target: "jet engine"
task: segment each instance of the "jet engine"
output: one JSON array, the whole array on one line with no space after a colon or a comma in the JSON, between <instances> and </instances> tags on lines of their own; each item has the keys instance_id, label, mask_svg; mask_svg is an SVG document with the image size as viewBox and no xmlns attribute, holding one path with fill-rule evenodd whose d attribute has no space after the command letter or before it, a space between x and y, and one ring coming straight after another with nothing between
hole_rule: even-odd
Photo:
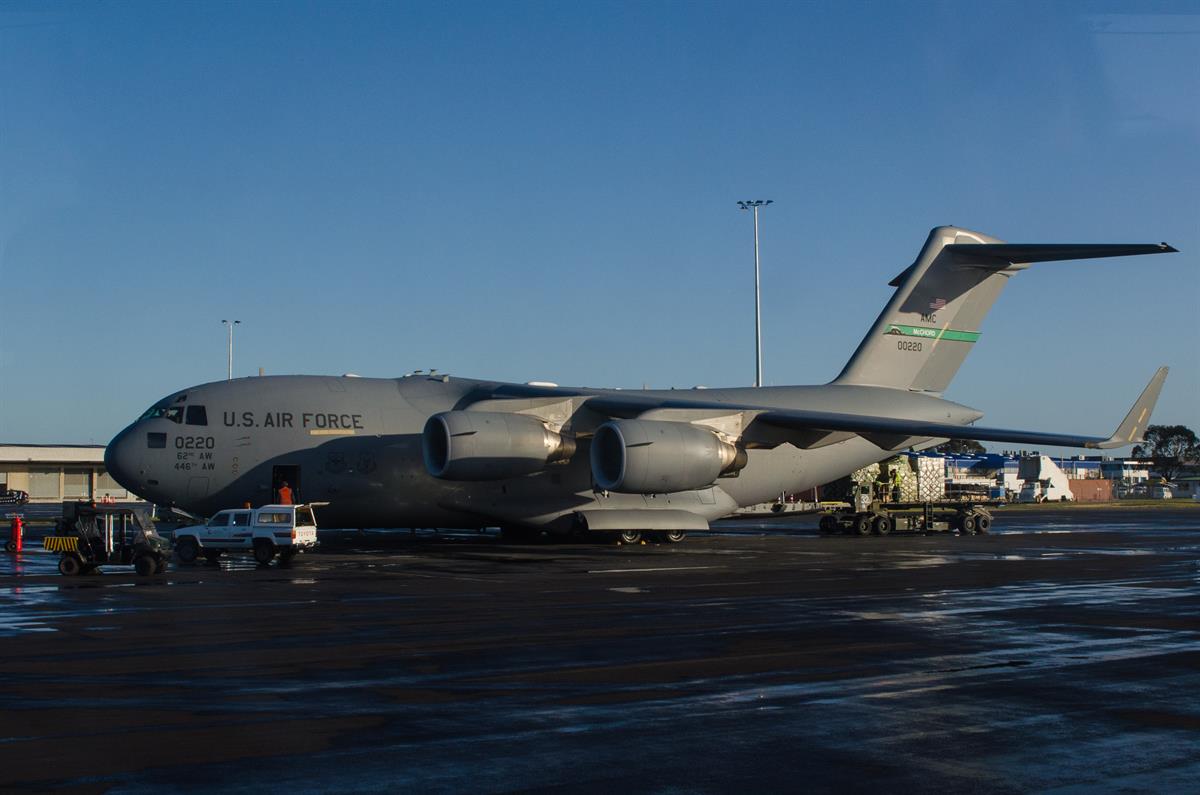
<instances>
[{"instance_id":1,"label":"jet engine","mask_svg":"<svg viewBox=\"0 0 1200 795\"><path fill-rule=\"evenodd\" d=\"M625 493L665 493L705 488L720 476L734 473L745 466L747 460L745 450L723 440L711 431L683 422L640 420L614 420L603 424L596 431L591 443L590 460L594 482L603 490Z\"/></svg>"},{"instance_id":2,"label":"jet engine","mask_svg":"<svg viewBox=\"0 0 1200 795\"><path fill-rule=\"evenodd\" d=\"M498 480L530 474L541 470L550 463L569 459L575 450L574 439L549 430L540 419L520 414L461 411L449 411L433 415L426 422L422 437L422 449L425 466L430 474L441 479L471 481Z\"/></svg>"}]
</instances>

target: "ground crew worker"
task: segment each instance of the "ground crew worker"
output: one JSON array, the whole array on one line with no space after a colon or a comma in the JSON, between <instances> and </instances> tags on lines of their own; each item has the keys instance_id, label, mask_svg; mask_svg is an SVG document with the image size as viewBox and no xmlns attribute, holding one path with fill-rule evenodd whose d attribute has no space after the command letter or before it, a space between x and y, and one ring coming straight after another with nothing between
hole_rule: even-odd
<instances>
[{"instance_id":1,"label":"ground crew worker","mask_svg":"<svg viewBox=\"0 0 1200 795\"><path fill-rule=\"evenodd\" d=\"M902 487L902 480L900 471L898 466L893 466L891 469L891 475L893 495L893 501L898 503L901 499Z\"/></svg>"},{"instance_id":2,"label":"ground crew worker","mask_svg":"<svg viewBox=\"0 0 1200 795\"><path fill-rule=\"evenodd\" d=\"M289 505L293 504L293 495L287 481L282 481L278 493L278 503L284 505Z\"/></svg>"}]
</instances>

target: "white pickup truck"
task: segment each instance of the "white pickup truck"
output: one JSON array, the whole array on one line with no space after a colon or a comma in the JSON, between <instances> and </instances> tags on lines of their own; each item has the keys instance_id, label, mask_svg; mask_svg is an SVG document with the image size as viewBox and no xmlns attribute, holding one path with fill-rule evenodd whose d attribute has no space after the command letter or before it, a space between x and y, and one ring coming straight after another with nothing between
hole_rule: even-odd
<instances>
[{"instance_id":1,"label":"white pickup truck","mask_svg":"<svg viewBox=\"0 0 1200 795\"><path fill-rule=\"evenodd\" d=\"M266 565L278 554L282 562L288 562L300 552L314 548L317 543L317 530L312 505L267 505L256 509L232 509L218 512L206 524L182 527L175 531L175 554L181 563L194 563L200 555L212 563L224 552L252 553L258 563Z\"/></svg>"}]
</instances>

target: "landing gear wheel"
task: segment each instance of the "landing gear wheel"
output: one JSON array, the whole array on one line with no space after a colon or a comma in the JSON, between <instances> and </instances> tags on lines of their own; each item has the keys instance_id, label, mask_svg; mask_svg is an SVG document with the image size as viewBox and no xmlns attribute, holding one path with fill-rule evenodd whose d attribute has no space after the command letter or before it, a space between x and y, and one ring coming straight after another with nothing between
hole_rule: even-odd
<instances>
[{"instance_id":1,"label":"landing gear wheel","mask_svg":"<svg viewBox=\"0 0 1200 795\"><path fill-rule=\"evenodd\" d=\"M261 565L267 565L274 559L276 552L274 545L268 541L259 540L254 542L253 553L254 559Z\"/></svg>"},{"instance_id":2,"label":"landing gear wheel","mask_svg":"<svg viewBox=\"0 0 1200 795\"><path fill-rule=\"evenodd\" d=\"M635 530L623 530L619 536L619 541L624 544L637 544L641 539L642 535L641 531Z\"/></svg>"},{"instance_id":3,"label":"landing gear wheel","mask_svg":"<svg viewBox=\"0 0 1200 795\"><path fill-rule=\"evenodd\" d=\"M680 543L686 539L687 535L686 531L679 529L673 529L662 533L659 537L667 543L672 544Z\"/></svg>"},{"instance_id":4,"label":"landing gear wheel","mask_svg":"<svg viewBox=\"0 0 1200 795\"><path fill-rule=\"evenodd\" d=\"M992 522L991 517L984 515L978 515L976 522L977 531L981 534L985 534L989 532Z\"/></svg>"},{"instance_id":5,"label":"landing gear wheel","mask_svg":"<svg viewBox=\"0 0 1200 795\"><path fill-rule=\"evenodd\" d=\"M870 514L862 513L855 516L853 527L855 533L860 536L866 536L870 535L872 527L872 518Z\"/></svg>"},{"instance_id":6,"label":"landing gear wheel","mask_svg":"<svg viewBox=\"0 0 1200 795\"><path fill-rule=\"evenodd\" d=\"M195 563L200 553L199 545L195 538L190 536L185 536L176 543L175 549L175 553L180 562L189 565Z\"/></svg>"},{"instance_id":7,"label":"landing gear wheel","mask_svg":"<svg viewBox=\"0 0 1200 795\"><path fill-rule=\"evenodd\" d=\"M880 515L875 517L872 523L873 532L877 535L882 536L888 536L894 527L894 521L890 516L884 515Z\"/></svg>"},{"instance_id":8,"label":"landing gear wheel","mask_svg":"<svg viewBox=\"0 0 1200 795\"><path fill-rule=\"evenodd\" d=\"M137 557L134 561L134 567L137 574L144 577L154 575L158 568L158 564L153 556L144 554Z\"/></svg>"},{"instance_id":9,"label":"landing gear wheel","mask_svg":"<svg viewBox=\"0 0 1200 795\"><path fill-rule=\"evenodd\" d=\"M975 535L977 524L976 516L968 514L968 515L963 516L960 522L960 528L963 535Z\"/></svg>"},{"instance_id":10,"label":"landing gear wheel","mask_svg":"<svg viewBox=\"0 0 1200 795\"><path fill-rule=\"evenodd\" d=\"M65 576L75 576L80 574L83 569L83 564L78 555L71 553L62 555L58 564L58 568L61 574Z\"/></svg>"},{"instance_id":11,"label":"landing gear wheel","mask_svg":"<svg viewBox=\"0 0 1200 795\"><path fill-rule=\"evenodd\" d=\"M828 535L836 533L839 528L839 524L835 516L831 514L824 514L819 521L819 529L821 533Z\"/></svg>"}]
</instances>

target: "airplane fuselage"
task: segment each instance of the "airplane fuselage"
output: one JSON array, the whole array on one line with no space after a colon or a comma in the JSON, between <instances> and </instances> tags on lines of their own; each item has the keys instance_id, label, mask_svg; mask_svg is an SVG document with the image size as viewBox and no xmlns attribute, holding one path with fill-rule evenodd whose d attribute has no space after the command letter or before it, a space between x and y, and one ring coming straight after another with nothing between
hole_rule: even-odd
<instances>
[{"instance_id":1,"label":"airplane fuselage","mask_svg":"<svg viewBox=\"0 0 1200 795\"><path fill-rule=\"evenodd\" d=\"M105 456L109 472L131 491L150 501L203 515L248 503L259 505L274 501L281 481L288 480L299 501L330 503L319 512L326 527L478 527L505 524L567 528L578 510L679 508L712 520L749 505L826 483L862 466L887 458L891 454L859 436L805 451L788 444L747 451L748 462L735 477L721 477L707 488L662 494L613 494L595 488L587 452L588 436L602 418L590 417L585 405L564 419L566 431L580 440L574 455L532 474L499 480L461 481L433 478L422 455L422 432L430 416L492 399L514 400L571 394L583 397L612 394L662 399L701 394L705 400L848 413L878 413L882 394L891 413L912 419L965 425L981 416L976 410L928 395L862 386L804 386L694 390L562 390L436 375L416 375L394 379L312 376L269 376L208 383L173 393L114 438Z\"/></svg>"}]
</instances>

